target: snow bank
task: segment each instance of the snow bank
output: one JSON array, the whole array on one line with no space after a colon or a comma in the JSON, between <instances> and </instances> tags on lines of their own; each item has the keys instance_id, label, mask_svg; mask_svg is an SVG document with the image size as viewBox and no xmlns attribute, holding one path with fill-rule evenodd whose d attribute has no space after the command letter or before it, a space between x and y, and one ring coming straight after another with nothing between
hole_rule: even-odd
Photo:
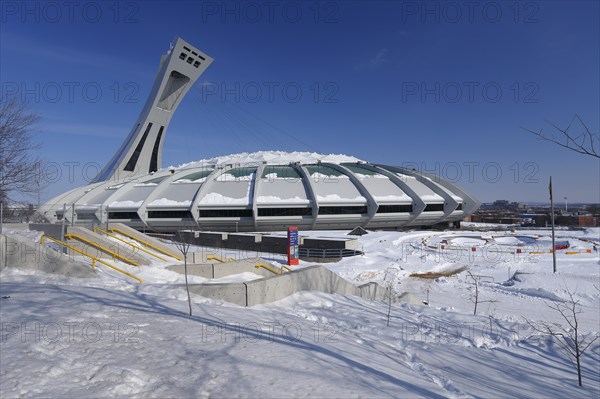
<instances>
[{"instance_id":1,"label":"snow bank","mask_svg":"<svg viewBox=\"0 0 600 399\"><path fill-rule=\"evenodd\" d=\"M168 206L187 207L191 205L191 200L180 201L176 201L165 198L160 198L162 199L157 199L149 203L148 206Z\"/></svg>"},{"instance_id":2,"label":"snow bank","mask_svg":"<svg viewBox=\"0 0 600 399\"><path fill-rule=\"evenodd\" d=\"M200 200L199 204L204 205L248 205L250 201L249 194L241 198L233 198L225 196L219 193L211 192L205 196Z\"/></svg>"},{"instance_id":3,"label":"snow bank","mask_svg":"<svg viewBox=\"0 0 600 399\"><path fill-rule=\"evenodd\" d=\"M337 194L330 194L325 196L317 195L317 198L318 202L326 203L349 202L361 203L365 203L367 202L366 198L362 196L358 196L353 198L343 198L341 197Z\"/></svg>"},{"instance_id":4,"label":"snow bank","mask_svg":"<svg viewBox=\"0 0 600 399\"><path fill-rule=\"evenodd\" d=\"M275 196L258 196L257 199L257 203L278 203L301 204L307 204L311 202L309 200L305 198L301 198L296 196L291 198L282 198Z\"/></svg>"},{"instance_id":5,"label":"snow bank","mask_svg":"<svg viewBox=\"0 0 600 399\"><path fill-rule=\"evenodd\" d=\"M142 200L138 201L133 201L127 200L125 201L116 201L112 202L109 206L109 208L137 208L142 205L143 201Z\"/></svg>"}]
</instances>

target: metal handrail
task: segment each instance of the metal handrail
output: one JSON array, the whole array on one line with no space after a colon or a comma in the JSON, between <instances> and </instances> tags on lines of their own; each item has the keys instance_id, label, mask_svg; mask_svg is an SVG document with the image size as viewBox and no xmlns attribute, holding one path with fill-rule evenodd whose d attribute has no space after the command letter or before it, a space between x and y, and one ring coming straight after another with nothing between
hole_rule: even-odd
<instances>
[{"instance_id":1,"label":"metal handrail","mask_svg":"<svg viewBox=\"0 0 600 399\"><path fill-rule=\"evenodd\" d=\"M273 273L278 275L282 274L282 272L281 270L278 272L274 269L271 267L264 264L258 264L254 266L257 269L261 268L261 267L267 270L272 272Z\"/></svg>"},{"instance_id":2,"label":"metal handrail","mask_svg":"<svg viewBox=\"0 0 600 399\"><path fill-rule=\"evenodd\" d=\"M257 269L261 268L261 267L266 269L270 271L275 274L283 274L283 271L284 269L290 272L293 270L284 265L281 266L279 270L279 272L271 266L270 266L263 264L258 264L254 266Z\"/></svg>"},{"instance_id":3,"label":"metal handrail","mask_svg":"<svg viewBox=\"0 0 600 399\"><path fill-rule=\"evenodd\" d=\"M157 258L158 259L166 262L167 260L148 250L131 243L124 240L98 227L97 227L92 231L96 232L100 232L108 236L121 242L150 255Z\"/></svg>"},{"instance_id":4,"label":"metal handrail","mask_svg":"<svg viewBox=\"0 0 600 399\"><path fill-rule=\"evenodd\" d=\"M353 256L362 255L363 253L362 251L343 248L334 249L310 248L301 247L299 250L299 254L301 258L305 257L316 258L337 258Z\"/></svg>"},{"instance_id":5,"label":"metal handrail","mask_svg":"<svg viewBox=\"0 0 600 399\"><path fill-rule=\"evenodd\" d=\"M216 260L220 262L221 263L225 263L226 261L221 258L220 258L216 256L212 256L212 255L207 257L207 260Z\"/></svg>"},{"instance_id":6,"label":"metal handrail","mask_svg":"<svg viewBox=\"0 0 600 399\"><path fill-rule=\"evenodd\" d=\"M76 239L83 242L88 244L110 254L115 258L121 259L121 260L134 266L140 266L139 262L134 261L106 248L99 244L80 236L76 234L66 234L67 239Z\"/></svg>"},{"instance_id":7,"label":"metal handrail","mask_svg":"<svg viewBox=\"0 0 600 399\"><path fill-rule=\"evenodd\" d=\"M133 236L130 234L117 228L112 228L108 229L113 233L116 232L132 239L163 254L167 255L174 258L179 261L183 260L183 258L157 247L145 241Z\"/></svg>"},{"instance_id":8,"label":"metal handrail","mask_svg":"<svg viewBox=\"0 0 600 399\"><path fill-rule=\"evenodd\" d=\"M40 244L43 245L46 237L55 242L61 245L65 246L65 247L92 259L92 269L95 270L95 262L98 262L108 267L132 278L136 280L141 284L143 280L117 267L112 265L105 261L101 259L88 254L78 249L52 237L44 235L43 234L40 240Z\"/></svg>"}]
</instances>

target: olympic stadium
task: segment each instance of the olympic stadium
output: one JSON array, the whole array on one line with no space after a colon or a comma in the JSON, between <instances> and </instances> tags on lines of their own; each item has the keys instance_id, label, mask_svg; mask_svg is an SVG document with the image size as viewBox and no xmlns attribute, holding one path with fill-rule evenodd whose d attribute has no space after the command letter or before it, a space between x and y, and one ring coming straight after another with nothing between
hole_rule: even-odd
<instances>
[{"instance_id":1,"label":"olympic stadium","mask_svg":"<svg viewBox=\"0 0 600 399\"><path fill-rule=\"evenodd\" d=\"M188 91L211 63L212 58L178 37L161 59L158 73L148 99L137 121L124 142L94 181L56 197L40 208L41 215L50 222L88 225L119 222L140 230L171 232L183 228L223 231L263 231L284 230L289 226L297 226L302 230L321 230L350 229L358 226L371 229L392 229L429 226L460 221L479 207L479 201L455 185L441 178L409 169L366 162L350 156L297 152L272 152L244 153L189 163L175 168L162 169L162 147L168 125L178 106Z\"/></svg>"}]
</instances>

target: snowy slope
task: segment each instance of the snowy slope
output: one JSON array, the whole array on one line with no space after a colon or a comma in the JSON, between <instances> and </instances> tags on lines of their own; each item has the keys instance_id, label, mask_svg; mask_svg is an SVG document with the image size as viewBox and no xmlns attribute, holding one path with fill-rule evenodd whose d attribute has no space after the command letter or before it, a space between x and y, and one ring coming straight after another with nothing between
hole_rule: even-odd
<instances>
[{"instance_id":1,"label":"snowy slope","mask_svg":"<svg viewBox=\"0 0 600 399\"><path fill-rule=\"evenodd\" d=\"M359 238L366 255L347 259L327 267L356 282L376 281L393 286L396 292L410 291L424 300L428 288L431 307L393 304L391 326L386 325L387 303L313 292L300 293L272 304L246 309L194 295L194 318L187 317L187 305L181 277L157 264L143 269L144 284L138 285L109 272L102 271L98 280L86 281L9 268L0 274L0 296L11 296L0 300L0 397L255 397L596 397L600 394L600 341L590 347L584 359L584 389L577 388L573 366L555 340L533 333L523 319L561 321L545 304L565 298L567 286L582 303L581 329L590 333L599 332L599 263L597 253L570 255L557 253L559 273L551 273L551 255L539 255L534 262L508 257L496 261L484 256L451 260L422 245L424 238L432 242L442 239L486 247L477 237L482 233L438 232L377 232ZM481 304L477 316L472 316L471 284L464 271L455 276L426 280L409 277L410 273L447 270L466 265L472 273L494 277L480 284L481 299L495 299L495 304ZM580 247L599 237L597 228L586 232L559 232L559 236ZM505 233L495 233L500 243L510 245L516 242ZM341 232L317 232L308 234L342 236ZM542 237L548 232L527 232ZM511 278L516 270L527 273Z\"/></svg>"}]
</instances>

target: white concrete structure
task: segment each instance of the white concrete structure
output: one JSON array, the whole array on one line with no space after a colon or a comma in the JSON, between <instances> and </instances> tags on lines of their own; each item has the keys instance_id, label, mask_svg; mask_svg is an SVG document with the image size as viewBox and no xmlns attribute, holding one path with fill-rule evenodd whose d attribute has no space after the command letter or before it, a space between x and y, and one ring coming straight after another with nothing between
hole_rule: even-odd
<instances>
[{"instance_id":1,"label":"white concrete structure","mask_svg":"<svg viewBox=\"0 0 600 399\"><path fill-rule=\"evenodd\" d=\"M161 168L163 140L169 123L177 107L187 92L210 64L213 59L180 38L177 38L173 46L161 59L158 73L148 99L138 119L124 142L96 179L100 181L124 179L157 171Z\"/></svg>"},{"instance_id":2,"label":"white concrete structure","mask_svg":"<svg viewBox=\"0 0 600 399\"><path fill-rule=\"evenodd\" d=\"M437 177L402 168L365 162L352 157L302 153L285 153L269 152L238 155L189 164L169 170L160 170L162 145L167 126L176 108L189 88L212 61L210 57L179 38L172 49L162 58L157 79L148 101L128 138L93 183L70 191L48 202L40 211L49 221L66 221L73 224L119 222L135 228L159 231L173 231L182 227L206 230L233 231L256 231L283 230L292 224L304 229L349 229L359 226L375 229L392 229L411 226L426 226L438 223L459 221L479 208L479 202L455 185Z\"/></svg>"}]
</instances>

